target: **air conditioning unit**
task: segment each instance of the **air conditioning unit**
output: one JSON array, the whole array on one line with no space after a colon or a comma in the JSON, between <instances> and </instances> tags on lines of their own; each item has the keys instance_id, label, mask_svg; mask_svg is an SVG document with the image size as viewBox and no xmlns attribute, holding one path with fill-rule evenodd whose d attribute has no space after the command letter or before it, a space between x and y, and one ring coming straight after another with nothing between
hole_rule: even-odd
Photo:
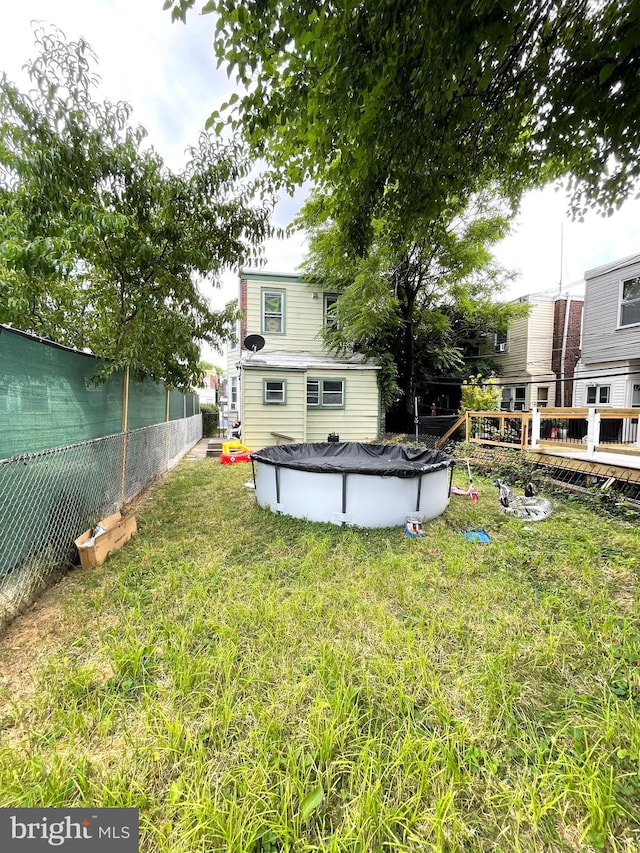
<instances>
[{"instance_id":1,"label":"air conditioning unit","mask_svg":"<svg viewBox=\"0 0 640 853\"><path fill-rule=\"evenodd\" d=\"M502 353L507 351L507 344L505 343L500 343L497 348L498 352Z\"/></svg>"}]
</instances>

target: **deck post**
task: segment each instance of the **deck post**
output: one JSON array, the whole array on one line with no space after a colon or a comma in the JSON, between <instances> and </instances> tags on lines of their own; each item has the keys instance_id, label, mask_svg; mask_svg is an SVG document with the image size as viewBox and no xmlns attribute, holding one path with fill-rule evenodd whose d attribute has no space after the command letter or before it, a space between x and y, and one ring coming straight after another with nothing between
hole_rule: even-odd
<instances>
[{"instance_id":1,"label":"deck post","mask_svg":"<svg viewBox=\"0 0 640 853\"><path fill-rule=\"evenodd\" d=\"M589 456L593 456L596 448L599 442L600 426L600 415L594 407L590 407L588 411L587 440L587 452Z\"/></svg>"},{"instance_id":2,"label":"deck post","mask_svg":"<svg viewBox=\"0 0 640 853\"><path fill-rule=\"evenodd\" d=\"M540 418L540 413L538 407L533 407L531 411L531 448L535 450L539 445L541 423Z\"/></svg>"}]
</instances>

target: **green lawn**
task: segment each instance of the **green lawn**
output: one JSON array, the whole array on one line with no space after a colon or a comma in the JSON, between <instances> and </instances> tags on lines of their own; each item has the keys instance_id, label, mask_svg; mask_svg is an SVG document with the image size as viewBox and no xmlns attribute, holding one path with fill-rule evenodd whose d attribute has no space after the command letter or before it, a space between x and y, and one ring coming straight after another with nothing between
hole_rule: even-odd
<instances>
[{"instance_id":1,"label":"green lawn","mask_svg":"<svg viewBox=\"0 0 640 853\"><path fill-rule=\"evenodd\" d=\"M10 673L0 706L0 806L134 806L140 809L143 851L269 853L277 851L539 851L640 851L640 605L638 592L640 537L633 523L604 517L574 501L558 501L552 518L529 529L500 513L491 481L476 478L480 501L455 496L444 516L426 525L425 539L406 539L402 529L365 531L291 520L256 508L253 493L241 487L252 469L207 460L181 463L138 516L139 534L100 569L75 571L46 598L41 616L57 611L53 636L41 638L38 655L21 639L28 616L5 635L0 662ZM458 532L466 526L484 527L493 538L489 545L471 545ZM466 487L466 471L459 470L454 481Z\"/></svg>"}]
</instances>

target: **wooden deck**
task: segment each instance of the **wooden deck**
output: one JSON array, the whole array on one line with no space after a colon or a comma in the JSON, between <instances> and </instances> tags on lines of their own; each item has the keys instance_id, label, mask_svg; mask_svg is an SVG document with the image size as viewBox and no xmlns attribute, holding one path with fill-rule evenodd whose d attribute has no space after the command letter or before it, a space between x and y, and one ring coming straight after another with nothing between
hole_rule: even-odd
<instances>
[{"instance_id":1,"label":"wooden deck","mask_svg":"<svg viewBox=\"0 0 640 853\"><path fill-rule=\"evenodd\" d=\"M523 451L527 459L546 466L553 466L562 469L599 477L614 478L620 481L640 484L640 455L632 456L628 454L604 453L597 452L593 455L589 455L584 451L567 451L556 449L547 449L539 448L535 450L527 449Z\"/></svg>"}]
</instances>

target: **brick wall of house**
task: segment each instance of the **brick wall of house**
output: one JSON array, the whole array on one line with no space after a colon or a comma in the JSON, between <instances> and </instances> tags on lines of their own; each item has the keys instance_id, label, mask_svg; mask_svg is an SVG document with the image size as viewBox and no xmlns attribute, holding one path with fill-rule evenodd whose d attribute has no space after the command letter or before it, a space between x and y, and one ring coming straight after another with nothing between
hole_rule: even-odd
<instances>
[{"instance_id":1,"label":"brick wall of house","mask_svg":"<svg viewBox=\"0 0 640 853\"><path fill-rule=\"evenodd\" d=\"M569 309L569 318L565 351L564 368L565 379L570 380L564 382L564 400L562 393L562 386L561 382L556 383L555 406L571 406L573 397L573 377L576 365L580 357L580 347L583 301L583 298L572 298ZM567 306L567 298L556 299L554 306L554 315L551 368L559 379L563 371L562 366L562 346Z\"/></svg>"}]
</instances>

